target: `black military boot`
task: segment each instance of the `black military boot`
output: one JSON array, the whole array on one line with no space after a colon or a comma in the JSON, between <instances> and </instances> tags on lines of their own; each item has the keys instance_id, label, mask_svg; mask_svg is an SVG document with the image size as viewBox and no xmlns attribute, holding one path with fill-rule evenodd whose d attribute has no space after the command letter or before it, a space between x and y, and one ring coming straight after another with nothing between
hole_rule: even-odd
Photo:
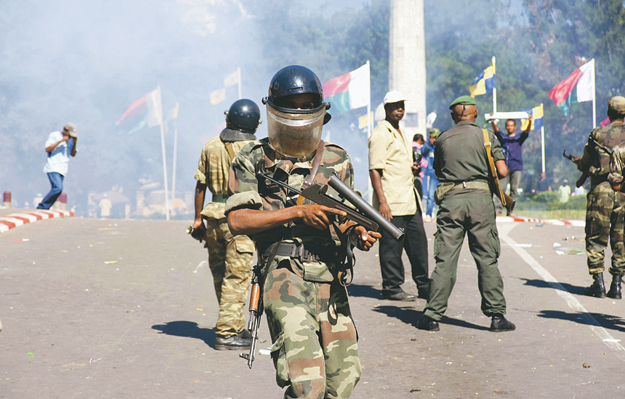
<instances>
[{"instance_id":1,"label":"black military boot","mask_svg":"<svg viewBox=\"0 0 625 399\"><path fill-rule=\"evenodd\" d=\"M615 299L622 299L621 287L622 277L623 276L617 275L613 275L613 277L610 289L608 293L607 294L608 297Z\"/></svg>"},{"instance_id":2,"label":"black military boot","mask_svg":"<svg viewBox=\"0 0 625 399\"><path fill-rule=\"evenodd\" d=\"M585 289L584 294L588 296L592 296L600 298L604 298L606 295L604 281L603 277L603 273L592 274L594 281L592 285Z\"/></svg>"}]
</instances>

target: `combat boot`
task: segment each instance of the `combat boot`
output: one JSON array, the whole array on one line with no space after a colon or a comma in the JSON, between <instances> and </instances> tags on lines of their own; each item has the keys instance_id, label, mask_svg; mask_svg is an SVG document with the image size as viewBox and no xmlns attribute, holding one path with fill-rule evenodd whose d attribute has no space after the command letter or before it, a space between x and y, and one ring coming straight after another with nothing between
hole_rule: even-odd
<instances>
[{"instance_id":1,"label":"combat boot","mask_svg":"<svg viewBox=\"0 0 625 399\"><path fill-rule=\"evenodd\" d=\"M622 277L623 276L617 275L613 275L613 277L610 289L608 293L607 294L608 297L615 299L622 299L621 287Z\"/></svg>"},{"instance_id":2,"label":"combat boot","mask_svg":"<svg viewBox=\"0 0 625 399\"><path fill-rule=\"evenodd\" d=\"M600 298L604 298L606 295L604 281L603 277L603 273L597 273L593 275L594 281L592 285L585 289L584 294L588 296L592 296Z\"/></svg>"},{"instance_id":3,"label":"combat boot","mask_svg":"<svg viewBox=\"0 0 625 399\"><path fill-rule=\"evenodd\" d=\"M216 336L214 349L219 350L232 350L245 349L250 348L252 341L251 339L242 338L241 336L237 335L233 335L233 336L226 338L220 336Z\"/></svg>"}]
</instances>

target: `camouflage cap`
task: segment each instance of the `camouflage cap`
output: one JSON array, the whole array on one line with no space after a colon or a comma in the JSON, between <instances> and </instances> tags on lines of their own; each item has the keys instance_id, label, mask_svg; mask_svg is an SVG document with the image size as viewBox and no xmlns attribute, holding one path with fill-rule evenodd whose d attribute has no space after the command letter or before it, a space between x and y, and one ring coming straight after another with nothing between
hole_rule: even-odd
<instances>
[{"instance_id":1,"label":"camouflage cap","mask_svg":"<svg viewBox=\"0 0 625 399\"><path fill-rule=\"evenodd\" d=\"M616 112L620 114L625 114L625 97L621 96L614 96L608 100L608 109Z\"/></svg>"},{"instance_id":2,"label":"camouflage cap","mask_svg":"<svg viewBox=\"0 0 625 399\"><path fill-rule=\"evenodd\" d=\"M466 95L465 96L461 96L457 98L450 104L449 109L451 109L455 106L459 104L474 105L476 105L475 100L473 97Z\"/></svg>"},{"instance_id":3,"label":"camouflage cap","mask_svg":"<svg viewBox=\"0 0 625 399\"><path fill-rule=\"evenodd\" d=\"M430 128L429 135L431 137L438 137L440 134L440 130L436 128L432 128L431 130Z\"/></svg>"},{"instance_id":4,"label":"camouflage cap","mask_svg":"<svg viewBox=\"0 0 625 399\"><path fill-rule=\"evenodd\" d=\"M68 132L71 137L77 137L76 131L77 131L76 125L72 123L68 123L64 126L64 130Z\"/></svg>"}]
</instances>

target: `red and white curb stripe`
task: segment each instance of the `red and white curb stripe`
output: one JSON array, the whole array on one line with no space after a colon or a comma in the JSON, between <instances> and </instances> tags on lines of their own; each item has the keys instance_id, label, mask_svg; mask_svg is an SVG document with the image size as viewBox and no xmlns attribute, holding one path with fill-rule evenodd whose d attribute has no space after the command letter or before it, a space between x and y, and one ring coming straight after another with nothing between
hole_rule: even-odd
<instances>
[{"instance_id":1,"label":"red and white curb stripe","mask_svg":"<svg viewBox=\"0 0 625 399\"><path fill-rule=\"evenodd\" d=\"M0 234L13 228L45 219L49 219L59 217L73 217L74 213L70 211L66 211L36 210L37 211L10 214L0 218Z\"/></svg>"},{"instance_id":2,"label":"red and white curb stripe","mask_svg":"<svg viewBox=\"0 0 625 399\"><path fill-rule=\"evenodd\" d=\"M541 220L543 219L525 217L513 216L497 216L496 221L499 223L525 222L541 223L550 225L565 226L585 227L585 221L581 220L569 220L549 219Z\"/></svg>"}]
</instances>

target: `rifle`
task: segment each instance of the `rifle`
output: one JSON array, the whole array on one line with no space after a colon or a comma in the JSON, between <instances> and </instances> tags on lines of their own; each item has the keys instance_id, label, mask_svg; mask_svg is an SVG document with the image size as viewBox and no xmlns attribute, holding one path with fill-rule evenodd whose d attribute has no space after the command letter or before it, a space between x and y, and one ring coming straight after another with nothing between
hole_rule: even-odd
<instances>
[{"instance_id":1,"label":"rifle","mask_svg":"<svg viewBox=\"0 0 625 399\"><path fill-rule=\"evenodd\" d=\"M251 369L255 358L255 354L258 337L258 332L263 312L262 293L263 273L262 268L259 264L253 267L253 275L251 283L251 287L249 309L249 318L247 328L252 334L252 341L249 353L241 353L239 356L247 360L248 367Z\"/></svg>"},{"instance_id":2,"label":"rifle","mask_svg":"<svg viewBox=\"0 0 625 399\"><path fill-rule=\"evenodd\" d=\"M579 162L580 164L581 157L576 157L572 155L567 154L565 148L562 155L569 160L579 167ZM576 187L581 187L586 181L589 175L588 171L582 171L582 173L578 180L576 182Z\"/></svg>"},{"instance_id":3,"label":"rifle","mask_svg":"<svg viewBox=\"0 0 625 399\"><path fill-rule=\"evenodd\" d=\"M582 174L576 182L576 187L581 187L585 182L590 174L590 169L593 168L592 165L590 168L582 169L583 164L581 168L580 165L581 157L577 157L567 154L565 149L562 155L578 166L578 169L582 170ZM596 141L593 137L589 137L588 143L593 145L603 150L612 158L613 154L613 150L610 148Z\"/></svg>"},{"instance_id":4,"label":"rifle","mask_svg":"<svg viewBox=\"0 0 625 399\"><path fill-rule=\"evenodd\" d=\"M343 211L347 213L347 218L363 226L370 231L377 231L380 227L388 234L398 241L405 234L383 216L374 208L348 186L335 176L331 177L327 185L323 185L315 183L301 191L264 173L261 166L257 165L256 172L257 177L270 181L287 190L287 195L291 192L310 200L318 204ZM329 186L337 191L340 197L346 200L356 207L356 209L350 207L326 194Z\"/></svg>"},{"instance_id":5,"label":"rifle","mask_svg":"<svg viewBox=\"0 0 625 399\"><path fill-rule=\"evenodd\" d=\"M515 200L511 197L503 192L500 185L498 176L491 150L491 145L487 129L482 129L483 133L484 141L485 146L491 174L491 178L489 180L489 185L491 190L500 200L502 204L507 210L508 215L512 214L515 204Z\"/></svg>"}]
</instances>

